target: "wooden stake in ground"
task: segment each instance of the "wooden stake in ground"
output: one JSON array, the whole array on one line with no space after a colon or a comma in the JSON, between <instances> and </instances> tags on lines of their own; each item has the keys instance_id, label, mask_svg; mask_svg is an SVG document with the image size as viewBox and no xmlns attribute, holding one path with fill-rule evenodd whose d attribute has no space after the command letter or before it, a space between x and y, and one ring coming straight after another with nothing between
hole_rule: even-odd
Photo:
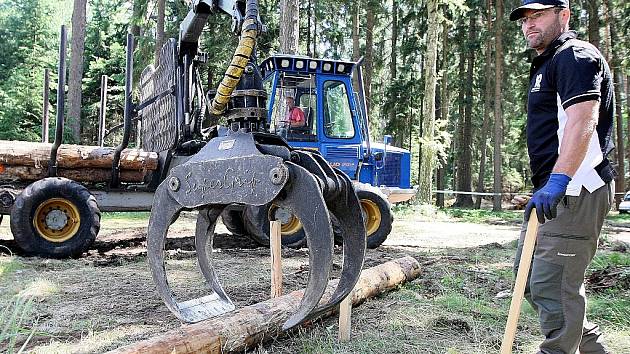
<instances>
[{"instance_id":1,"label":"wooden stake in ground","mask_svg":"<svg viewBox=\"0 0 630 354\"><path fill-rule=\"evenodd\" d=\"M338 338L340 342L346 342L350 340L351 334L351 316L352 306L353 290L341 303L339 309L339 331Z\"/></svg>"},{"instance_id":2,"label":"wooden stake in ground","mask_svg":"<svg viewBox=\"0 0 630 354\"><path fill-rule=\"evenodd\" d=\"M514 288L506 326L502 344L500 351L501 354L511 354L512 348L515 336L526 284L528 277L536 241L539 224L537 218L536 209L533 209L530 215L526 234L521 254L518 271Z\"/></svg>"},{"instance_id":3,"label":"wooden stake in ground","mask_svg":"<svg viewBox=\"0 0 630 354\"><path fill-rule=\"evenodd\" d=\"M270 237L271 259L272 266L271 271L271 298L282 296L282 285L283 279L281 253L281 222L276 220L270 222Z\"/></svg>"},{"instance_id":4,"label":"wooden stake in ground","mask_svg":"<svg viewBox=\"0 0 630 354\"><path fill-rule=\"evenodd\" d=\"M183 326L156 337L115 350L110 353L144 353L165 354L176 353L180 354L191 353L220 353L239 352L256 346L263 341L277 338L282 332L282 325L298 307L305 291L301 290L292 292L286 295L239 309L221 316L194 324ZM419 262L411 257L404 257L363 271L352 295L352 303L356 305L367 299L396 288L402 283L410 281L419 277L421 271ZM327 302L331 297L339 280L331 280L321 301ZM321 317L331 316L332 310Z\"/></svg>"}]
</instances>

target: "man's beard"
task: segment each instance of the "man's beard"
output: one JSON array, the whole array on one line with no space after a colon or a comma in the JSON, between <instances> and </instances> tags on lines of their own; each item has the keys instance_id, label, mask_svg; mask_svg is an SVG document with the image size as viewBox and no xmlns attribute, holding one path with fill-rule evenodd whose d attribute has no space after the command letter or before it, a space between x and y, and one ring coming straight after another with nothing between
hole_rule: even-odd
<instances>
[{"instance_id":1,"label":"man's beard","mask_svg":"<svg viewBox=\"0 0 630 354\"><path fill-rule=\"evenodd\" d=\"M541 51L545 49L562 33L561 29L561 25L559 22L555 22L545 30L537 30L540 31L531 38L526 38L527 41L530 48Z\"/></svg>"}]
</instances>

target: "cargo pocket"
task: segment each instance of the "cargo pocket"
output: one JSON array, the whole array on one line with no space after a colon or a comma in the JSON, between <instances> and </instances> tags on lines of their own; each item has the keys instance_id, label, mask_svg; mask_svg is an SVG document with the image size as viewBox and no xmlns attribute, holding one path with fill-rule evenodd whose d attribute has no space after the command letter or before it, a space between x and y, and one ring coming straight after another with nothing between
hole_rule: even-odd
<instances>
[{"instance_id":1,"label":"cargo pocket","mask_svg":"<svg viewBox=\"0 0 630 354\"><path fill-rule=\"evenodd\" d=\"M532 268L530 284L531 300L538 309L541 328L545 334L549 333L554 330L562 328L564 323L564 318L562 300L562 286L563 266L547 262L539 258L534 260Z\"/></svg>"}]
</instances>

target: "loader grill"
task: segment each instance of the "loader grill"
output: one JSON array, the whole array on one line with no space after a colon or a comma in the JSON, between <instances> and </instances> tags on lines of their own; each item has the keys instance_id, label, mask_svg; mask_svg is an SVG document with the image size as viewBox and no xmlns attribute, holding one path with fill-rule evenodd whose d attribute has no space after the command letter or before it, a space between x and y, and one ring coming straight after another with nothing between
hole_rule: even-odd
<instances>
[{"instance_id":1,"label":"loader grill","mask_svg":"<svg viewBox=\"0 0 630 354\"><path fill-rule=\"evenodd\" d=\"M161 152L172 149L176 146L178 137L178 125L176 105L177 101L174 93L176 81L177 63L176 42L172 39L162 47L160 55L160 65L156 68L152 65L146 67L141 76L140 83L140 96L141 104L152 100L156 100L137 112L142 120L142 146L145 151Z\"/></svg>"},{"instance_id":2,"label":"loader grill","mask_svg":"<svg viewBox=\"0 0 630 354\"><path fill-rule=\"evenodd\" d=\"M385 165L383 169L379 175L379 184L389 186L399 186L401 179L401 159L402 155L396 153L388 152L385 161Z\"/></svg>"}]
</instances>

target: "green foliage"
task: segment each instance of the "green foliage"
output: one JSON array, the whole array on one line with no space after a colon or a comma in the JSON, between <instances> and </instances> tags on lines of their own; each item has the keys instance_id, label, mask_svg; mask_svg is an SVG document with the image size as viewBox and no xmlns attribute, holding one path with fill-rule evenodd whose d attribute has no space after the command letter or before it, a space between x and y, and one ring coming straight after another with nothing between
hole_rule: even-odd
<instances>
[{"instance_id":1,"label":"green foliage","mask_svg":"<svg viewBox=\"0 0 630 354\"><path fill-rule=\"evenodd\" d=\"M33 312L33 308L32 299L25 297L15 296L13 302L8 304L1 309L0 314L0 352L10 354L23 352L25 347L33 336L35 329L32 325L31 313ZM18 340L22 340L21 347L17 348ZM32 326L31 330L27 326Z\"/></svg>"}]
</instances>

